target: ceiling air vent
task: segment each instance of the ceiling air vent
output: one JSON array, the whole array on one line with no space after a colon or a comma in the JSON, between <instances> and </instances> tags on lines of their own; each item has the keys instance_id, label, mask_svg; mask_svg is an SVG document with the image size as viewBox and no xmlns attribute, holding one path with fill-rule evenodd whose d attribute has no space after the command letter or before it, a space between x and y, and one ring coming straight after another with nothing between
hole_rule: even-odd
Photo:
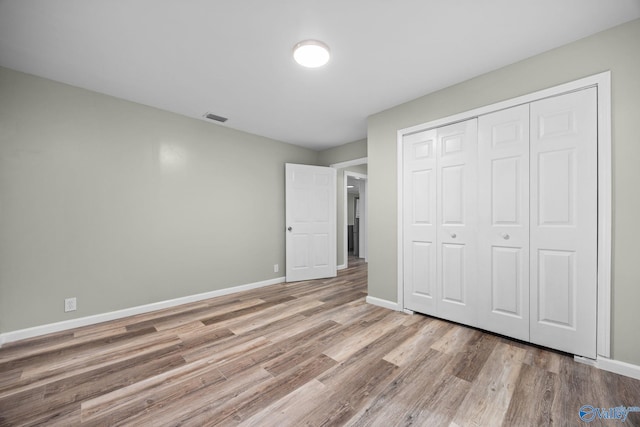
<instances>
[{"instance_id":1,"label":"ceiling air vent","mask_svg":"<svg viewBox=\"0 0 640 427\"><path fill-rule=\"evenodd\" d=\"M207 119L208 119L220 122L222 123L228 120L227 118L223 117L211 113L207 113L203 116Z\"/></svg>"}]
</instances>

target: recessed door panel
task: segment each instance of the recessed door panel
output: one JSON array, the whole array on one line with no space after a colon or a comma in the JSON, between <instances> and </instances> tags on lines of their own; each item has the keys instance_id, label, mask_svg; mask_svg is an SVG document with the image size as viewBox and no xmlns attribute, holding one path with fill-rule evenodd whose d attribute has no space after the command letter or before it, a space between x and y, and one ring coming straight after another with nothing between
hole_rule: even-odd
<instances>
[{"instance_id":1,"label":"recessed door panel","mask_svg":"<svg viewBox=\"0 0 640 427\"><path fill-rule=\"evenodd\" d=\"M465 216L464 211L465 206L464 199L464 167L457 165L442 168L441 175L442 187L441 194L442 224L455 224L459 225L463 224Z\"/></svg>"},{"instance_id":2,"label":"recessed door panel","mask_svg":"<svg viewBox=\"0 0 640 427\"><path fill-rule=\"evenodd\" d=\"M515 317L521 320L523 311L523 290L524 278L522 274L523 266L522 248L506 247L493 247L492 260L492 277L491 286L492 312L495 313Z\"/></svg>"},{"instance_id":3,"label":"recessed door panel","mask_svg":"<svg viewBox=\"0 0 640 427\"><path fill-rule=\"evenodd\" d=\"M308 268L310 264L309 259L309 244L310 236L307 234L297 234L292 237L292 244L296 247L300 249L295 252L293 259L293 263L292 267L297 270L304 269Z\"/></svg>"},{"instance_id":4,"label":"recessed door panel","mask_svg":"<svg viewBox=\"0 0 640 427\"><path fill-rule=\"evenodd\" d=\"M465 140L467 139L467 135L463 132L449 134L444 136L440 138L442 151L442 156L446 156L454 153L458 153L463 151L465 147Z\"/></svg>"},{"instance_id":5,"label":"recessed door panel","mask_svg":"<svg viewBox=\"0 0 640 427\"><path fill-rule=\"evenodd\" d=\"M325 267L329 265L329 260L328 256L329 252L330 236L324 233L322 234L314 234L312 238L313 238L314 256L314 261L313 266L317 268L318 267Z\"/></svg>"},{"instance_id":6,"label":"recessed door panel","mask_svg":"<svg viewBox=\"0 0 640 427\"><path fill-rule=\"evenodd\" d=\"M575 306L577 299L577 290L575 264L575 252L567 251L539 250L538 255L538 305L537 322L546 323L551 325L575 329L576 324L575 317Z\"/></svg>"},{"instance_id":7,"label":"recessed door panel","mask_svg":"<svg viewBox=\"0 0 640 427\"><path fill-rule=\"evenodd\" d=\"M433 148L434 140L430 139L425 141L420 141L414 144L413 145L413 159L418 160L425 159L433 157Z\"/></svg>"},{"instance_id":8,"label":"recessed door panel","mask_svg":"<svg viewBox=\"0 0 640 427\"><path fill-rule=\"evenodd\" d=\"M513 111L523 107L516 107L507 113L510 117L503 115L504 119L488 124L488 129L483 129L483 132L491 132L485 137L490 139L490 144L492 149L502 149L517 145L527 145L528 140L527 123L522 121L518 115L512 115ZM486 116L483 117L486 124Z\"/></svg>"},{"instance_id":9,"label":"recessed door panel","mask_svg":"<svg viewBox=\"0 0 640 427\"><path fill-rule=\"evenodd\" d=\"M432 193L432 183L435 174L433 170L420 170L414 172L411 174L412 184L412 191L411 195L412 213L413 213L412 220L413 224L432 224L433 220L432 216L432 205L435 201L435 197Z\"/></svg>"},{"instance_id":10,"label":"recessed door panel","mask_svg":"<svg viewBox=\"0 0 640 427\"><path fill-rule=\"evenodd\" d=\"M572 226L576 224L574 216L577 190L575 157L576 149L564 149L562 150L552 150L539 153L538 158L538 199L537 197L539 226Z\"/></svg>"},{"instance_id":11,"label":"recessed door panel","mask_svg":"<svg viewBox=\"0 0 640 427\"><path fill-rule=\"evenodd\" d=\"M523 198L521 194L522 188L522 175L521 156L516 157L500 158L492 160L491 180L492 184L491 194L492 210L492 221L493 225L522 225L522 210Z\"/></svg>"},{"instance_id":12,"label":"recessed door panel","mask_svg":"<svg viewBox=\"0 0 640 427\"><path fill-rule=\"evenodd\" d=\"M329 208L331 205L330 200L330 196L336 192L330 190L327 184L323 182L321 187L317 188L313 193L313 198L309 204L312 208L312 217L314 222L328 222L330 215Z\"/></svg>"},{"instance_id":13,"label":"recessed door panel","mask_svg":"<svg viewBox=\"0 0 640 427\"><path fill-rule=\"evenodd\" d=\"M465 246L460 244L445 244L441 246L442 254L442 281L441 285L442 293L442 301L451 302L459 304L465 304L466 300L465 295L465 279L466 275L465 271L466 267L465 258Z\"/></svg>"},{"instance_id":14,"label":"recessed door panel","mask_svg":"<svg viewBox=\"0 0 640 427\"><path fill-rule=\"evenodd\" d=\"M548 113L540 112L537 117L538 140L541 141L547 139L555 138L572 135L576 133L576 112L571 109L563 111L555 111L552 113Z\"/></svg>"},{"instance_id":15,"label":"recessed door panel","mask_svg":"<svg viewBox=\"0 0 640 427\"><path fill-rule=\"evenodd\" d=\"M292 190L294 194L292 206L292 220L298 222L310 222L310 213L311 201L308 192L303 189L295 188Z\"/></svg>"},{"instance_id":16,"label":"recessed door panel","mask_svg":"<svg viewBox=\"0 0 640 427\"><path fill-rule=\"evenodd\" d=\"M433 298L434 294L433 290L435 283L432 278L433 278L432 252L434 246L432 242L412 242L412 251L409 255L412 259L413 263L412 278L413 287L412 294L429 298Z\"/></svg>"}]
</instances>

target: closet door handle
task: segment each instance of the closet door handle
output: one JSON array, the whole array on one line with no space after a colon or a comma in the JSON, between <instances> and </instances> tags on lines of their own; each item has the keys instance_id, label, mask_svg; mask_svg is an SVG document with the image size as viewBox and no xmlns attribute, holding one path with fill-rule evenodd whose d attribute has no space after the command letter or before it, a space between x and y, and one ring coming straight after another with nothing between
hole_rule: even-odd
<instances>
[{"instance_id":1,"label":"closet door handle","mask_svg":"<svg viewBox=\"0 0 640 427\"><path fill-rule=\"evenodd\" d=\"M457 237L456 233L450 233L451 238L455 238L454 239Z\"/></svg>"},{"instance_id":2,"label":"closet door handle","mask_svg":"<svg viewBox=\"0 0 640 427\"><path fill-rule=\"evenodd\" d=\"M502 239L508 240L510 239L510 235L507 233L503 233L500 235L504 238Z\"/></svg>"}]
</instances>

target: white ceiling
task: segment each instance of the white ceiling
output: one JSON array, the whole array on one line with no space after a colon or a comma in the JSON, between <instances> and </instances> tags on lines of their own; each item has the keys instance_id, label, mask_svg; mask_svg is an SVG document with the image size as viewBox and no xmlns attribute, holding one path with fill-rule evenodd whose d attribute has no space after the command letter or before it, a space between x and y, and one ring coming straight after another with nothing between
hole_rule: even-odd
<instances>
[{"instance_id":1,"label":"white ceiling","mask_svg":"<svg viewBox=\"0 0 640 427\"><path fill-rule=\"evenodd\" d=\"M234 0L0 0L0 65L199 119L207 112L230 118L224 126L315 149L324 149L366 137L366 117L409 100L639 17L640 0ZM323 69L303 69L292 60L291 49L298 42L312 37L329 44L333 57Z\"/></svg>"}]
</instances>

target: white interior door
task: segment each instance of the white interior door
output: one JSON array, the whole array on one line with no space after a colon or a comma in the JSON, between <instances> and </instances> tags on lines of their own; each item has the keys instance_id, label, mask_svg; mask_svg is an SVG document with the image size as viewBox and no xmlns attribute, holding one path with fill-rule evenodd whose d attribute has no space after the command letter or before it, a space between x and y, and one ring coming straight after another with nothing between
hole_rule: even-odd
<instances>
[{"instance_id":1,"label":"white interior door","mask_svg":"<svg viewBox=\"0 0 640 427\"><path fill-rule=\"evenodd\" d=\"M336 174L335 168L293 164L285 164L286 180L286 270L286 282L332 277L337 276L336 255Z\"/></svg>"},{"instance_id":2,"label":"white interior door","mask_svg":"<svg viewBox=\"0 0 640 427\"><path fill-rule=\"evenodd\" d=\"M596 87L531 103L531 245L530 249L531 273L530 299L531 309L530 338L532 342L591 358L596 358L597 247L597 118Z\"/></svg>"},{"instance_id":3,"label":"white interior door","mask_svg":"<svg viewBox=\"0 0 640 427\"><path fill-rule=\"evenodd\" d=\"M438 188L437 195L437 272L438 294L437 308L438 316L466 324L475 324L477 320L477 274L476 270L477 232L477 118L438 128L436 143L437 168L436 179Z\"/></svg>"},{"instance_id":4,"label":"white interior door","mask_svg":"<svg viewBox=\"0 0 640 427\"><path fill-rule=\"evenodd\" d=\"M529 104L500 111L480 117L478 128L478 202L479 206L478 243L478 275L479 327L522 340L529 341Z\"/></svg>"},{"instance_id":5,"label":"white interior door","mask_svg":"<svg viewBox=\"0 0 640 427\"><path fill-rule=\"evenodd\" d=\"M404 304L405 308L426 314L437 315L436 307L437 247L436 237L437 233L436 222L436 140L437 134L436 130L431 130L403 137L403 234L403 250Z\"/></svg>"}]
</instances>

